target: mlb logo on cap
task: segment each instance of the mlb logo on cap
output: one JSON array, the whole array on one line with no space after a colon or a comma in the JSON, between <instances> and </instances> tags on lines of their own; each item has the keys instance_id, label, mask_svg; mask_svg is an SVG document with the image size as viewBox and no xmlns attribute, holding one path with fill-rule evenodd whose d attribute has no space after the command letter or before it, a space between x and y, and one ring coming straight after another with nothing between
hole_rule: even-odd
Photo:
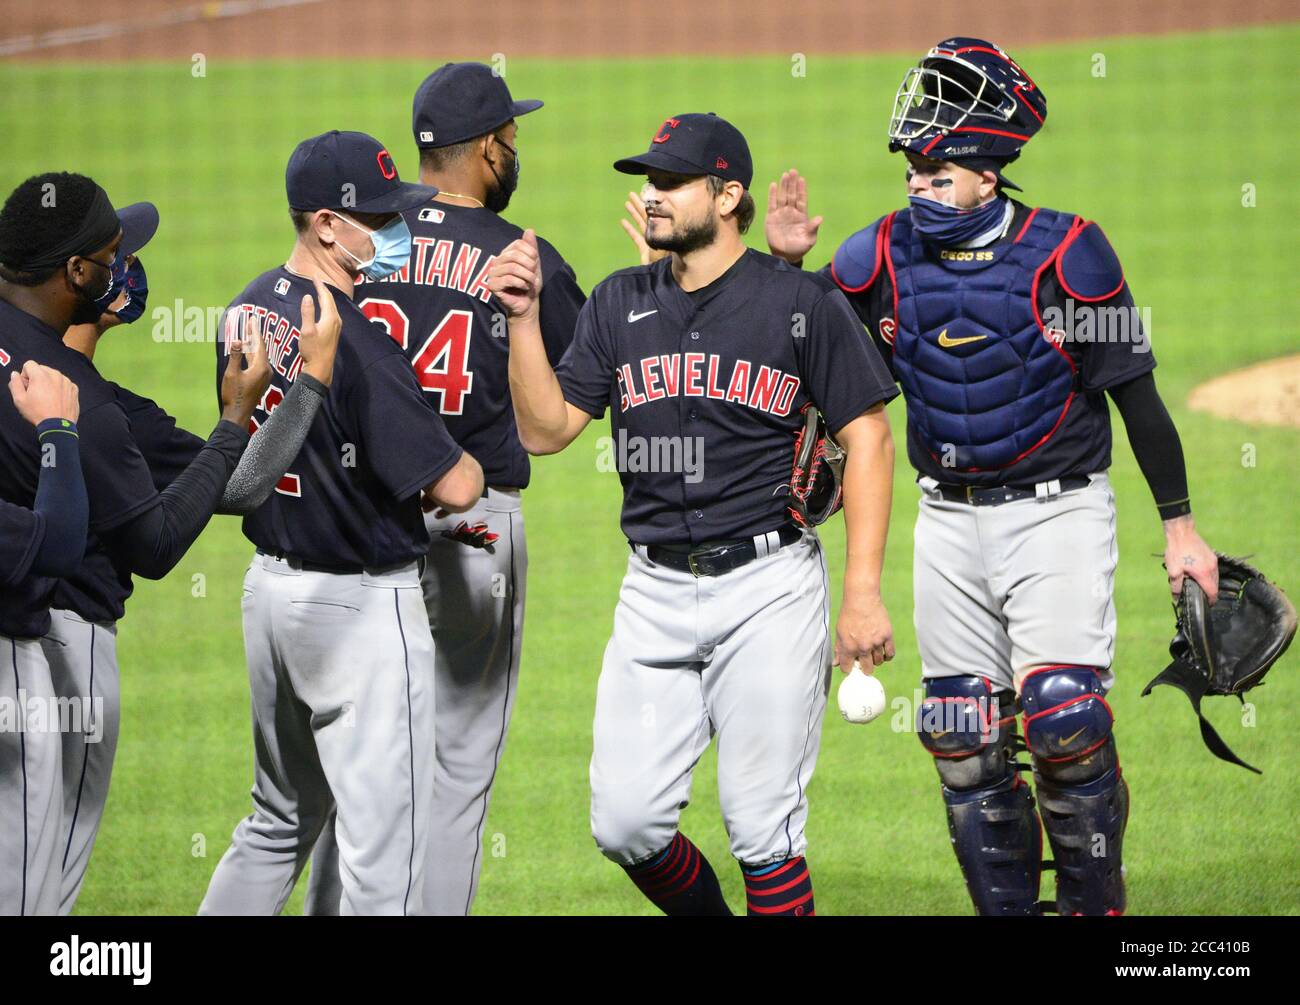
<instances>
[{"instance_id":1,"label":"mlb logo on cap","mask_svg":"<svg viewBox=\"0 0 1300 1005\"><path fill-rule=\"evenodd\" d=\"M441 147L462 142L493 132L511 120L542 107L540 99L514 100L503 78L486 64L474 62L446 63L428 76L421 84L414 97L412 127L420 148Z\"/></svg>"}]
</instances>

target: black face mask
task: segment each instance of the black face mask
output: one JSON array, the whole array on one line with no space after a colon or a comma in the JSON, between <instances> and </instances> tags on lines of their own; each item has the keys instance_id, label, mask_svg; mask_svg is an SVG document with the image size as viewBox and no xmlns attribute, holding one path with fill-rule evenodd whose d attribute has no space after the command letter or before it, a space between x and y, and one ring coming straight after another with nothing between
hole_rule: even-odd
<instances>
[{"instance_id":1,"label":"black face mask","mask_svg":"<svg viewBox=\"0 0 1300 1005\"><path fill-rule=\"evenodd\" d=\"M112 268L92 258L82 258L107 271L107 285L97 292L69 281L80 298L70 320L70 324L76 325L96 323L103 313L99 300L112 289L113 282Z\"/></svg>"},{"instance_id":2,"label":"black face mask","mask_svg":"<svg viewBox=\"0 0 1300 1005\"><path fill-rule=\"evenodd\" d=\"M497 183L495 188L487 192L484 205L488 210L499 214L506 209L518 185L520 170L519 156L517 150L493 135L493 140L512 154L511 166L503 178L492 161L487 161Z\"/></svg>"}]
</instances>

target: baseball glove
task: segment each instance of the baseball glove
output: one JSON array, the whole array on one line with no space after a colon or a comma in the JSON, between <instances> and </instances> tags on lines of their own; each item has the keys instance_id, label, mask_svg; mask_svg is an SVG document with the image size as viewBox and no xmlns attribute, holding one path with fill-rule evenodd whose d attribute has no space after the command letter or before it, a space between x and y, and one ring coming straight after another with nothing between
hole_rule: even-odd
<instances>
[{"instance_id":1,"label":"baseball glove","mask_svg":"<svg viewBox=\"0 0 1300 1005\"><path fill-rule=\"evenodd\" d=\"M1179 602L1175 606L1178 629L1169 649L1174 661L1143 690L1143 697L1159 684L1169 684L1185 692L1198 716L1202 737L1208 749L1218 757L1257 773L1263 773L1235 756L1201 712L1201 699L1207 695L1235 695L1244 703L1244 693L1259 685L1267 671L1286 651L1297 631L1297 611L1284 593L1250 565L1241 560L1219 554L1219 596L1214 606L1208 605L1205 593L1191 577L1186 577Z\"/></svg>"},{"instance_id":2,"label":"baseball glove","mask_svg":"<svg viewBox=\"0 0 1300 1005\"><path fill-rule=\"evenodd\" d=\"M818 526L842 507L842 481L845 452L831 435L821 414L810 403L803 408L804 425L796 436L788 511L797 524L807 527Z\"/></svg>"},{"instance_id":3,"label":"baseball glove","mask_svg":"<svg viewBox=\"0 0 1300 1005\"><path fill-rule=\"evenodd\" d=\"M490 531L486 522L480 521L471 525L466 521L462 520L454 528L442 531L441 536L468 546L494 553L494 546L499 538L498 534Z\"/></svg>"}]
</instances>

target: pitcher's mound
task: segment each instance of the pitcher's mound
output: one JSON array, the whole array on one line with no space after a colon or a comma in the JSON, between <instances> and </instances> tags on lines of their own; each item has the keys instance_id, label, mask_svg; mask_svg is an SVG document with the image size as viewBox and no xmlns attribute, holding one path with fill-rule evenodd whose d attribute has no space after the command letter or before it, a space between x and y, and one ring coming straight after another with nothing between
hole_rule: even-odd
<instances>
[{"instance_id":1,"label":"pitcher's mound","mask_svg":"<svg viewBox=\"0 0 1300 1005\"><path fill-rule=\"evenodd\" d=\"M1199 385L1189 397L1189 406L1195 410L1208 412L1218 417L1254 424L1300 427L1300 354L1264 362L1232 372Z\"/></svg>"}]
</instances>

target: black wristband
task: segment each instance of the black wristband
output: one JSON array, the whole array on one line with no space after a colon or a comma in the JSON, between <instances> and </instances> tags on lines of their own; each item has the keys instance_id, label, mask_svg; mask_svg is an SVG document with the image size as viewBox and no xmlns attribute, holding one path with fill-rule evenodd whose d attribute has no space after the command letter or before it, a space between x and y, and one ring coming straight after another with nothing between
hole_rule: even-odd
<instances>
[{"instance_id":1,"label":"black wristband","mask_svg":"<svg viewBox=\"0 0 1300 1005\"><path fill-rule=\"evenodd\" d=\"M1167 503L1157 503L1158 512L1161 519L1166 520L1174 519L1191 513L1190 501L1186 498L1179 501Z\"/></svg>"}]
</instances>

